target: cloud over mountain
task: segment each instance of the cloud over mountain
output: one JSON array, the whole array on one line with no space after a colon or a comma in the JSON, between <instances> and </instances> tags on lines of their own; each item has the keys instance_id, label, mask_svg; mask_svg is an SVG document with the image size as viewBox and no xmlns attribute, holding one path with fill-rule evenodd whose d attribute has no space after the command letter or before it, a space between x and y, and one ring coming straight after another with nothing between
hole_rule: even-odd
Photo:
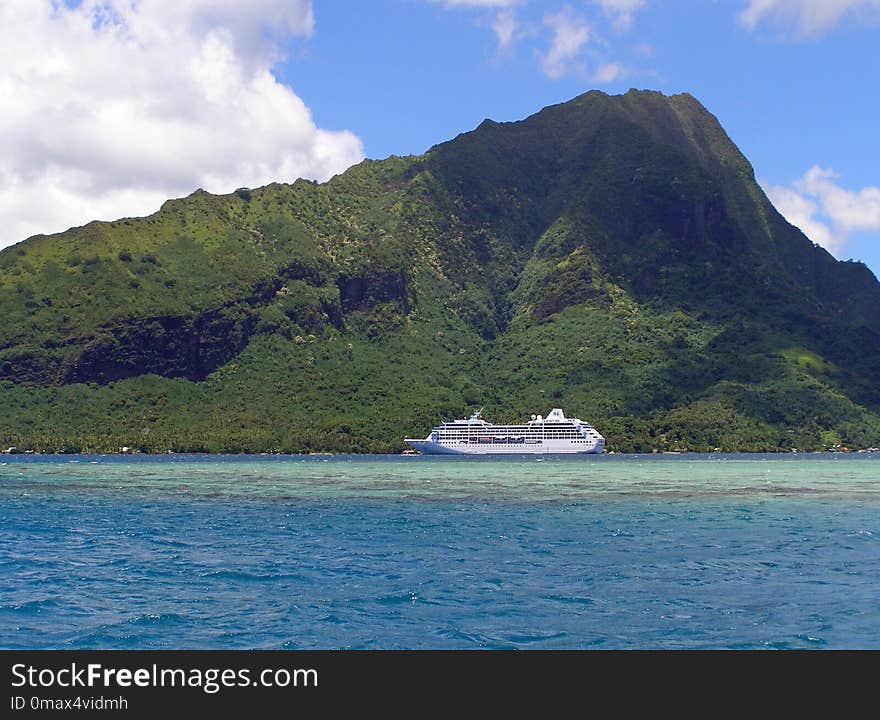
<instances>
[{"instance_id":1,"label":"cloud over mountain","mask_svg":"<svg viewBox=\"0 0 880 720\"><path fill-rule=\"evenodd\" d=\"M324 180L364 157L361 141L350 132L317 128L307 107L291 88L279 82L271 70L280 57L279 42L313 32L312 4L305 0L259 0L247 4L198 0L86 0L73 7L46 0L8 0L0 11L0 216L3 228L0 247L34 234L58 231L90 220L151 213L168 197L184 195L200 187L216 193L300 176Z\"/></svg>"},{"instance_id":2,"label":"cloud over mountain","mask_svg":"<svg viewBox=\"0 0 880 720\"><path fill-rule=\"evenodd\" d=\"M839 256L851 233L861 231L880 231L880 188L871 186L856 190L846 189L836 182L837 174L830 169L813 166L790 187L774 186L767 188L768 195L783 215L793 224L798 227L813 241Z\"/></svg>"},{"instance_id":3,"label":"cloud over mountain","mask_svg":"<svg viewBox=\"0 0 880 720\"><path fill-rule=\"evenodd\" d=\"M575 61L583 45L589 41L592 34L592 30L589 24L566 7L556 13L548 13L544 18L544 24L552 30L552 36L551 46L541 58L541 66L544 73L551 78L559 78L567 72Z\"/></svg>"}]
</instances>

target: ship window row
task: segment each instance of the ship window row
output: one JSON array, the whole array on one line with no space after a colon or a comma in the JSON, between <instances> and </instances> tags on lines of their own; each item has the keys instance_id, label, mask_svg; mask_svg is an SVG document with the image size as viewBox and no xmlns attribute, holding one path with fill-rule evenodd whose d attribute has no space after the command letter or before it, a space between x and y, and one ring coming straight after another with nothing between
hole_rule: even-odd
<instances>
[{"instance_id":1,"label":"ship window row","mask_svg":"<svg viewBox=\"0 0 880 720\"><path fill-rule=\"evenodd\" d=\"M520 432L548 433L573 432L580 432L577 428L539 428L518 426L514 425L510 426L496 425L495 427L487 428L467 428L445 427L438 428L441 432L478 433ZM589 430L585 428L585 432L596 432L593 430Z\"/></svg>"},{"instance_id":2,"label":"ship window row","mask_svg":"<svg viewBox=\"0 0 880 720\"><path fill-rule=\"evenodd\" d=\"M569 440L573 441L585 439L583 435L552 435L548 434L544 435L538 434L513 434L509 435L485 434L481 435L477 434L470 435L446 434L441 434L440 439L462 440L484 438L506 438L510 437L534 439L559 440ZM595 439L595 437L589 438L587 439Z\"/></svg>"},{"instance_id":3,"label":"ship window row","mask_svg":"<svg viewBox=\"0 0 880 720\"><path fill-rule=\"evenodd\" d=\"M532 424L524 424L508 426L496 425L484 425L461 423L444 423L440 428L447 429L466 429L469 427L472 429L478 429L483 428L491 430L512 429L539 429L542 427L540 423ZM562 430L577 429L573 424L561 423L549 423L544 425L545 430L551 430L558 429Z\"/></svg>"},{"instance_id":4,"label":"ship window row","mask_svg":"<svg viewBox=\"0 0 880 720\"><path fill-rule=\"evenodd\" d=\"M447 431L468 432L487 432L510 431L516 431L523 432L527 431L534 432L550 432L577 431L580 429L573 427L558 427L524 426L521 425L517 426L494 426L488 427L472 426L469 428L466 426L443 426L434 429ZM591 428L582 428L587 431L594 430Z\"/></svg>"},{"instance_id":5,"label":"ship window row","mask_svg":"<svg viewBox=\"0 0 880 720\"><path fill-rule=\"evenodd\" d=\"M493 435L516 434L580 437L585 435L592 436L599 436L594 429L579 430L574 428L528 428L513 426L498 426L490 428L469 428L441 427L434 430L445 435Z\"/></svg>"},{"instance_id":6,"label":"ship window row","mask_svg":"<svg viewBox=\"0 0 880 720\"><path fill-rule=\"evenodd\" d=\"M511 434L526 435L564 437L582 437L583 435L576 431L557 431L523 430L512 429L508 430L502 429L492 429L494 430L475 431L469 432L457 430L440 430L441 435L458 436L485 435L495 436ZM594 435L594 433L586 433L589 435Z\"/></svg>"}]
</instances>

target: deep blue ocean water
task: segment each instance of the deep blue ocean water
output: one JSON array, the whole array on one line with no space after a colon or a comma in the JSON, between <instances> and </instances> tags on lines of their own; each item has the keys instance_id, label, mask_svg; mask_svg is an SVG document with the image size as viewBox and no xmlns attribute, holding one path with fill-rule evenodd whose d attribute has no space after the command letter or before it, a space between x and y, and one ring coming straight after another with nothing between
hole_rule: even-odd
<instances>
[{"instance_id":1,"label":"deep blue ocean water","mask_svg":"<svg viewBox=\"0 0 880 720\"><path fill-rule=\"evenodd\" d=\"M880 648L880 455L818 455L761 456L602 456L560 459L516 459L359 456L4 456L0 464L0 648L283 648L306 649L345 648Z\"/></svg>"}]
</instances>

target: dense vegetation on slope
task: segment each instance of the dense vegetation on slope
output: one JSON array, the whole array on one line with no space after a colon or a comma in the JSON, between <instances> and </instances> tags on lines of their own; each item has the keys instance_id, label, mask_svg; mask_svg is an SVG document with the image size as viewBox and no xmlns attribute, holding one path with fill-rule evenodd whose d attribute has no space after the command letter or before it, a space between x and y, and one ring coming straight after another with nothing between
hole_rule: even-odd
<instances>
[{"instance_id":1,"label":"dense vegetation on slope","mask_svg":"<svg viewBox=\"0 0 880 720\"><path fill-rule=\"evenodd\" d=\"M515 123L489 122L420 156L363 162L322 185L301 180L216 197L201 191L167 203L153 216L92 224L52 236L38 236L0 252L0 444L42 451L113 451L125 446L146 451L400 451L403 437L483 405L492 421L515 421L556 406L595 423L617 451L823 449L841 443L854 447L880 446L880 284L862 264L838 262L781 218L754 181L752 169L713 117L691 96L631 91L615 98L594 91Z\"/></svg>"}]
</instances>

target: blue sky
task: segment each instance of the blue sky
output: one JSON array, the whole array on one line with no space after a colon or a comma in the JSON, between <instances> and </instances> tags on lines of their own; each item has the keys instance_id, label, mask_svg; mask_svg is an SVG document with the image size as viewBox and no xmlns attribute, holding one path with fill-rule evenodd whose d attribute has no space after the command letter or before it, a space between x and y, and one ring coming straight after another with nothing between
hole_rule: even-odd
<instances>
[{"instance_id":1,"label":"blue sky","mask_svg":"<svg viewBox=\"0 0 880 720\"><path fill-rule=\"evenodd\" d=\"M839 258L862 260L880 276L880 49L880 0L567 0L313 0L138 0L67 0L5 0L0 6L0 138L0 246L83 222L153 212L166 197L185 195L200 186L217 193L301 176L325 179L361 158L416 153L474 127L483 119L515 120L594 88L616 94L632 87L693 94L714 114L752 163L759 180L782 213Z\"/></svg>"}]
</instances>

